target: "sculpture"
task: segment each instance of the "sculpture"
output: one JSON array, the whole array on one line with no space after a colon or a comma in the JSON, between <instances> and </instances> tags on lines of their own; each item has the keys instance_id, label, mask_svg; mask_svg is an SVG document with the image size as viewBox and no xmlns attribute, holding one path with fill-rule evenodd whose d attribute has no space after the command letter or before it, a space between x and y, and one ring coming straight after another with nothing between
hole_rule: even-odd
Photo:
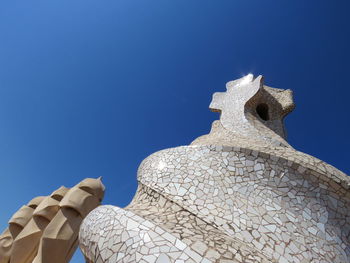
<instances>
[{"instance_id":1,"label":"sculpture","mask_svg":"<svg viewBox=\"0 0 350 263\"><path fill-rule=\"evenodd\" d=\"M95 179L87 178L69 190L60 203L60 209L54 218L46 228L41 239L41 244L37 255L33 262L34 263L44 263L48 262L53 263L58 263L69 262L78 245L78 236L80 224L85 216L92 210L99 205L103 198L105 189L100 179L101 178Z\"/></svg>"},{"instance_id":2,"label":"sculpture","mask_svg":"<svg viewBox=\"0 0 350 263\"><path fill-rule=\"evenodd\" d=\"M0 236L0 263L5 263L9 262L10 257L12 249L13 241L23 229L28 222L29 222L32 217L33 212L45 197L40 196L31 200L28 204L21 207L12 217L9 221L9 226Z\"/></svg>"},{"instance_id":3,"label":"sculpture","mask_svg":"<svg viewBox=\"0 0 350 263\"><path fill-rule=\"evenodd\" d=\"M264 85L262 76L255 77L251 74L226 84L226 92L214 94L210 108L221 113L220 120L214 121L210 133L194 140L191 145L167 149L152 154L143 161L138 170L138 190L132 202L123 209L113 206L101 206L93 210L84 220L81 226L79 239L80 247L89 263L96 262L288 262L327 262L342 263L350 261L350 181L348 176L335 168L313 157L295 150L286 142L283 119L294 107L291 91L271 88Z\"/></svg>"},{"instance_id":4,"label":"sculpture","mask_svg":"<svg viewBox=\"0 0 350 263\"><path fill-rule=\"evenodd\" d=\"M103 198L104 192L104 187L100 178L96 179L86 178L78 184L70 189L62 186L51 194L50 196L33 199L28 205L21 208L12 218L9 222L9 227L0 238L0 263L44 263L48 262L59 263L64 263L69 261L77 247L79 227L82 220L90 211L99 205Z\"/></svg>"},{"instance_id":5,"label":"sculpture","mask_svg":"<svg viewBox=\"0 0 350 263\"><path fill-rule=\"evenodd\" d=\"M59 203L68 190L68 189L62 186L51 194L52 195L45 197L42 201L34 211L33 214L32 219L28 222L24 228L14 240L12 250L10 261L12 263L21 263L32 262L37 252L40 241L42 234L46 227L49 223L55 216L59 209Z\"/></svg>"}]
</instances>

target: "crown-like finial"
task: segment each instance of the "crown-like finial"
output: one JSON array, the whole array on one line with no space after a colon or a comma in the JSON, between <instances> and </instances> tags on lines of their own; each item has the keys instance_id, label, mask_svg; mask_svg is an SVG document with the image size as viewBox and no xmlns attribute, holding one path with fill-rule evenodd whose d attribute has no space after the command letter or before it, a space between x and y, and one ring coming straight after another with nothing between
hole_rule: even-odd
<instances>
[{"instance_id":1,"label":"crown-like finial","mask_svg":"<svg viewBox=\"0 0 350 263\"><path fill-rule=\"evenodd\" d=\"M292 97L292 92L289 90L275 89L263 85L263 76L259 75L258 77L254 78L253 74L249 74L241 78L227 83L226 86L226 92L218 92L213 94L213 98L209 108L213 111L220 112L220 122L225 129L245 137L253 137L256 139L260 138L265 141L272 140L279 141L283 144L288 144L284 141L285 133L283 119L288 113L294 109L294 105Z\"/></svg>"}]
</instances>

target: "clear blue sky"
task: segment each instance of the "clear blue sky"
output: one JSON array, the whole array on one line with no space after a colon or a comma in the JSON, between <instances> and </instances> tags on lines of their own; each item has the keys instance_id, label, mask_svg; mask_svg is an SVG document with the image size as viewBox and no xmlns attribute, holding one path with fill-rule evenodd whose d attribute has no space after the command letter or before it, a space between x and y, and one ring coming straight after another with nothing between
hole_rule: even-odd
<instances>
[{"instance_id":1,"label":"clear blue sky","mask_svg":"<svg viewBox=\"0 0 350 263\"><path fill-rule=\"evenodd\" d=\"M297 108L286 120L290 142L295 148L324 160L349 174L349 119L350 24L347 1L297 0L290 1L232 0L99 0L42 0L28 1L6 0L0 2L0 154L1 198L0 228L4 229L13 212L35 196L48 194L61 185L72 186L84 178L102 176L107 189L103 204L128 205L136 189L136 173L139 163L151 153L161 149L188 144L198 136L209 132L211 122L219 116L207 110L213 92L224 91L226 82L251 72L264 75L266 84L276 88L293 89ZM81 255L76 255L72 262L83 262Z\"/></svg>"}]
</instances>

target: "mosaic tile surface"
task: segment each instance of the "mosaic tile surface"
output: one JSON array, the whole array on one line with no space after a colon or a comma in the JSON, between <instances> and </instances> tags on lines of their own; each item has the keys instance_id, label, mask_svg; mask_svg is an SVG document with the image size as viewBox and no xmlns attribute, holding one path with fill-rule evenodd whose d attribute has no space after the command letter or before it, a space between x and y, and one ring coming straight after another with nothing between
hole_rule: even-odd
<instances>
[{"instance_id":1,"label":"mosaic tile surface","mask_svg":"<svg viewBox=\"0 0 350 263\"><path fill-rule=\"evenodd\" d=\"M141 163L138 172L139 187L132 203L123 209L113 206L101 206L90 213L84 220L80 230L80 246L88 262L282 262L330 262L339 263L350 262L350 181L348 176L330 165L306 154L296 151L286 141L283 119L294 107L291 91L271 88L263 85L263 77L248 76L228 83L226 92L215 93L210 108L221 113L220 120L214 122L210 133L196 139L191 145L167 149L152 154Z\"/></svg>"}]
</instances>

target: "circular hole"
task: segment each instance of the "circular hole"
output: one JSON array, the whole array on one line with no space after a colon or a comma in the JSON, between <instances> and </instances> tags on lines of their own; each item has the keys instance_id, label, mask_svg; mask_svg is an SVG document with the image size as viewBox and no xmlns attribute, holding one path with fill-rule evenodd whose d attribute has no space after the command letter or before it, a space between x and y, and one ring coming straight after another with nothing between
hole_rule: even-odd
<instances>
[{"instance_id":1,"label":"circular hole","mask_svg":"<svg viewBox=\"0 0 350 263\"><path fill-rule=\"evenodd\" d=\"M263 103L262 103L258 105L257 104L256 111L257 113L262 120L267 121L269 120L269 109L267 104Z\"/></svg>"}]
</instances>

